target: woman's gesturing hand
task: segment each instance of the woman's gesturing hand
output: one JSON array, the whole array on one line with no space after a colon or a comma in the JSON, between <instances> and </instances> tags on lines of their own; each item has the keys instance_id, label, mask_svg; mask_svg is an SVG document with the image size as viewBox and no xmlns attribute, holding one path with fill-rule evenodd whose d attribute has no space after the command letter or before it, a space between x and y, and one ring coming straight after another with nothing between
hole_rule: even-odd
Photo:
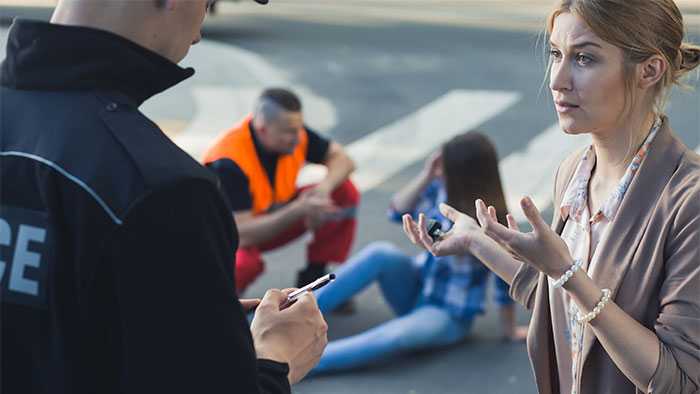
<instances>
[{"instance_id":1,"label":"woman's gesturing hand","mask_svg":"<svg viewBox=\"0 0 700 394\"><path fill-rule=\"evenodd\" d=\"M531 232L525 233L520 230L516 221L509 213L507 216L508 228L498 222L495 208L491 206L487 208L485 203L481 200L476 200L476 214L485 234L506 248L519 259L529 264L552 278L559 278L573 263L573 259L566 244L544 221L539 211L530 198L526 197L521 200L521 207L533 229Z\"/></svg>"},{"instance_id":2,"label":"woman's gesturing hand","mask_svg":"<svg viewBox=\"0 0 700 394\"><path fill-rule=\"evenodd\" d=\"M420 214L418 222L416 222L407 214L403 216L403 223L404 231L411 242L430 251L434 256L461 255L471 252L470 248L480 243L492 243L477 222L469 216L458 211L452 207L446 204L440 204L440 210L442 214L454 223L453 227L437 241L433 241L428 233L426 225L426 219L424 214Z\"/></svg>"}]
</instances>

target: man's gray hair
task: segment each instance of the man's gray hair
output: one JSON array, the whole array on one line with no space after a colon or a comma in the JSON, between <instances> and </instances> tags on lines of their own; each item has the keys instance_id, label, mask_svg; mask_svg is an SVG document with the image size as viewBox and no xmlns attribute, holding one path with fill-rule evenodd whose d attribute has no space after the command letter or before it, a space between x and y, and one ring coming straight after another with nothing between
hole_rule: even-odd
<instances>
[{"instance_id":1,"label":"man's gray hair","mask_svg":"<svg viewBox=\"0 0 700 394\"><path fill-rule=\"evenodd\" d=\"M277 119L282 112L302 112L302 106L301 101L297 95L290 90L285 88L268 88L262 92L255 104L254 112L254 116L260 116L263 120L273 121Z\"/></svg>"},{"instance_id":2,"label":"man's gray hair","mask_svg":"<svg viewBox=\"0 0 700 394\"><path fill-rule=\"evenodd\" d=\"M285 112L285 109L280 105L274 101L268 98L264 97L260 97L256 102L255 107L253 112L254 118L261 119L266 122L276 121L281 113Z\"/></svg>"}]
</instances>

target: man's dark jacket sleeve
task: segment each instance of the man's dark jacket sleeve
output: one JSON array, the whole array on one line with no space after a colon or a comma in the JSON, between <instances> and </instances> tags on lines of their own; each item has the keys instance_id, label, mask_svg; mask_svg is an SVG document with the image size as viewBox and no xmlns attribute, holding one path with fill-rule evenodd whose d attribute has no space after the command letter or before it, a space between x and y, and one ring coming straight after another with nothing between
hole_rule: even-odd
<instances>
[{"instance_id":1,"label":"man's dark jacket sleeve","mask_svg":"<svg viewBox=\"0 0 700 394\"><path fill-rule=\"evenodd\" d=\"M207 393L290 393L287 365L256 359L248 323L234 290L233 271L235 240L235 230L231 231L233 220L222 203L219 193L211 183L199 180L187 180L162 188L134 204L105 249L113 275L124 345L123 355L123 388L130 393L180 392Z\"/></svg>"}]
</instances>

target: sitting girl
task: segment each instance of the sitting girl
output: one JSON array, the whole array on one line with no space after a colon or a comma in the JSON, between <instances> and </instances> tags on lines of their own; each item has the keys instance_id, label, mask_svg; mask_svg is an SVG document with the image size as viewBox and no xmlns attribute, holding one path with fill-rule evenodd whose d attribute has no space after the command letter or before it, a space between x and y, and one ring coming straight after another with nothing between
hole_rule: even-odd
<instances>
[{"instance_id":1,"label":"sitting girl","mask_svg":"<svg viewBox=\"0 0 700 394\"><path fill-rule=\"evenodd\" d=\"M330 312L376 280L379 284L384 297L398 317L365 332L329 343L314 373L351 369L404 352L458 343L467 336L476 315L483 313L488 277L493 276L495 280L495 301L500 305L504 336L511 340L523 340L528 329L514 325L514 305L508 294L508 286L471 255L437 258L426 252L414 257L406 254L387 242L376 242L369 245L339 268L336 281L317 292L317 300L322 312ZM439 204L445 202L465 212L474 211L474 199L488 196L490 201L497 201L498 212L506 212L495 149L486 136L477 132L468 132L454 138L428 160L422 173L397 193L392 200L390 215L393 221L400 222L403 214L410 213L416 216L421 213L442 223L442 227L446 232L450 224L438 211Z\"/></svg>"}]
</instances>

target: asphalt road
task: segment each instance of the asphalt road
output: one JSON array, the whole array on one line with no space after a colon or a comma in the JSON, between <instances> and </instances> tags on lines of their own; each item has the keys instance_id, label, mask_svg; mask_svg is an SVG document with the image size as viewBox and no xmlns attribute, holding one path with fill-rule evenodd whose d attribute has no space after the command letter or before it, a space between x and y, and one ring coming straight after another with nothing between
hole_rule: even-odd
<instances>
[{"instance_id":1,"label":"asphalt road","mask_svg":"<svg viewBox=\"0 0 700 394\"><path fill-rule=\"evenodd\" d=\"M419 20L378 16L365 1L366 18L360 1L351 15L338 15L338 10L306 1L307 11L268 13L248 6L226 5L221 14L209 20L204 31L205 40L183 63L195 65L199 74L172 92L149 101L143 109L196 156L198 143L205 142L246 111L255 93L267 85L288 85L300 90L307 104L309 123L340 143L352 144L416 114L451 92L458 91L476 95L476 109L483 91L509 92L518 98L476 126L492 138L502 158L521 156L521 173L554 170L533 165L538 151L531 145L557 121L546 86L541 38L522 14L505 13L496 23L462 24L445 22L446 15L466 12L457 5L452 14L448 8ZM480 393L536 393L524 345L501 342L497 312L490 304L487 314L479 318L469 339L457 346L407 356L353 372L308 379L293 388L296 394L338 393L425 394ZM403 160L399 170L374 187L365 190L359 215L360 225L355 247L356 251L374 240L390 240L409 252L417 252L404 240L399 227L387 222L385 212L390 195L420 170L420 160ZM392 317L376 287L371 287L357 297L358 313L352 316L328 315L331 339L351 335ZM299 243L267 255L267 273L247 291L247 296L259 296L269 287L287 287L293 284L295 273L304 263L304 246ZM668 109L674 127L689 146L700 146L700 92L675 91ZM456 106L420 124L421 128L433 129L436 144L445 139L447 119L475 109ZM563 155L565 148L543 137L545 154ZM404 140L389 141L398 148L410 141L412 129L408 128ZM46 18L46 10L24 11L26 15ZM520 309L519 320L524 324L529 316ZM700 31L692 29L693 40L700 41ZM0 9L0 14L6 18L11 11ZM489 9L490 15L499 16L498 10ZM468 12L479 12L475 5Z\"/></svg>"}]
</instances>

